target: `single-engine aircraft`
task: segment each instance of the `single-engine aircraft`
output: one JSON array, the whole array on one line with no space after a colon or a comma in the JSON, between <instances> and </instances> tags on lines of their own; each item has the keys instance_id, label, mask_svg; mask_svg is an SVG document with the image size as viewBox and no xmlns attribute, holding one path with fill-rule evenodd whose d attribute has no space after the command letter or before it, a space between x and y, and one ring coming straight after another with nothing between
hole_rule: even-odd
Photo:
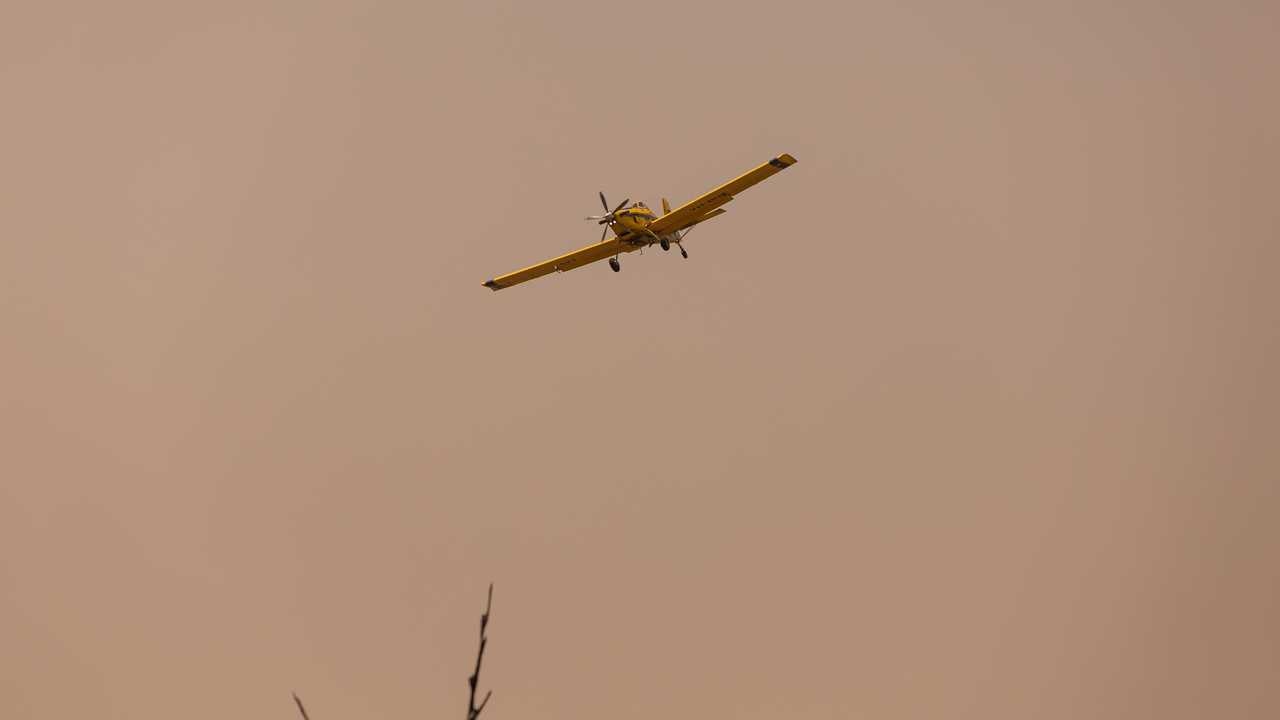
<instances>
[{"instance_id":1,"label":"single-engine aircraft","mask_svg":"<svg viewBox=\"0 0 1280 720\"><path fill-rule=\"evenodd\" d=\"M722 206L746 189L794 164L795 158L785 153L671 211L667 198L662 199L663 216L658 216L643 203L638 202L628 206L629 197L611 210L602 191L599 195L606 214L585 218L604 226L599 242L538 264L488 280L483 285L495 291L528 281L556 271L565 272L607 258L613 272L621 271L619 256L657 244L665 251L675 244L684 258L689 258L682 241L694 226L726 212ZM608 239L610 229L615 235Z\"/></svg>"}]
</instances>

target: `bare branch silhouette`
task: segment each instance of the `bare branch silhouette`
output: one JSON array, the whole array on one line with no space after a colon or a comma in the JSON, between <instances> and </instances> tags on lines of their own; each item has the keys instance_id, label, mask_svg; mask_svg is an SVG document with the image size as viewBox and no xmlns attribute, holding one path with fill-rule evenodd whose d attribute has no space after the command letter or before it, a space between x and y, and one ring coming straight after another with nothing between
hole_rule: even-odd
<instances>
[{"instance_id":1,"label":"bare branch silhouette","mask_svg":"<svg viewBox=\"0 0 1280 720\"><path fill-rule=\"evenodd\" d=\"M486 631L491 609L493 590L492 582L489 587L486 608L481 617L480 626L480 637L479 648L474 671L468 679L470 690L468 706L467 720L476 720L492 695L492 691L487 692L478 707L475 703L476 693L484 653L487 643ZM303 719L309 720L309 717L301 700L295 692L292 696Z\"/></svg>"},{"instance_id":2,"label":"bare branch silhouette","mask_svg":"<svg viewBox=\"0 0 1280 720\"><path fill-rule=\"evenodd\" d=\"M487 643L486 629L490 616L493 588L492 582L489 587L488 598L485 611L481 616L479 649L473 674L468 679L470 690L467 720L476 720L487 703L493 691L488 691L478 707L475 703L476 692L484 653Z\"/></svg>"}]
</instances>

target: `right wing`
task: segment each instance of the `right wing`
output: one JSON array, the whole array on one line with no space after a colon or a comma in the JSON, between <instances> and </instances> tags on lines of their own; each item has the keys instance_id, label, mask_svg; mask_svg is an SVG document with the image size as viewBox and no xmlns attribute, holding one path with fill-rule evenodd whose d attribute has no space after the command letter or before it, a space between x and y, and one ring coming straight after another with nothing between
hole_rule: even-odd
<instances>
[{"instance_id":1,"label":"right wing","mask_svg":"<svg viewBox=\"0 0 1280 720\"><path fill-rule=\"evenodd\" d=\"M735 195L796 163L795 158L785 153L730 181L688 202L654 221L648 228L657 235L665 235L691 226L714 215L716 209L733 199Z\"/></svg>"},{"instance_id":2,"label":"right wing","mask_svg":"<svg viewBox=\"0 0 1280 720\"><path fill-rule=\"evenodd\" d=\"M564 272L634 249L631 245L624 245L617 236L605 241L590 245L558 257L492 279L482 284L495 291L534 279L557 271Z\"/></svg>"}]
</instances>

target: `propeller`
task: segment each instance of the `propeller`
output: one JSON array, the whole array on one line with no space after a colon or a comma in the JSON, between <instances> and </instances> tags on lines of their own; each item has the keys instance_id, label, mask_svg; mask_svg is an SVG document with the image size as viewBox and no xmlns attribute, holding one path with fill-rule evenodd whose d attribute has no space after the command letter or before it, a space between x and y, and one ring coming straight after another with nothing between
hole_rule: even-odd
<instances>
[{"instance_id":1,"label":"propeller","mask_svg":"<svg viewBox=\"0 0 1280 720\"><path fill-rule=\"evenodd\" d=\"M602 232L601 243L605 240L609 229L608 225L615 220L616 213L629 203L629 198L626 199L611 211L603 192L599 192L599 196L606 214L599 216L590 216L584 219L598 221L598 224L605 226Z\"/></svg>"}]
</instances>

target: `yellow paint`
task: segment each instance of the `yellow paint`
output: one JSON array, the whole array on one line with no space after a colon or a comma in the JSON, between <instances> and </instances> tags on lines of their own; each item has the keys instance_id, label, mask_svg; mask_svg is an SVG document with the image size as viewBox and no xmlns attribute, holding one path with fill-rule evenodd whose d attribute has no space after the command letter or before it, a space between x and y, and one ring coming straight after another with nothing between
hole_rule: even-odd
<instances>
[{"instance_id":1,"label":"yellow paint","mask_svg":"<svg viewBox=\"0 0 1280 720\"><path fill-rule=\"evenodd\" d=\"M643 203L635 203L631 206L617 211L610 226L615 236L566 254L495 278L483 284L497 291L556 271L565 272L581 266L653 245L663 238L670 243L679 244L682 231L725 212L721 206L732 200L734 196L795 163L795 158L788 154L783 154L671 211L668 200L662 199L663 215L659 217Z\"/></svg>"}]
</instances>

